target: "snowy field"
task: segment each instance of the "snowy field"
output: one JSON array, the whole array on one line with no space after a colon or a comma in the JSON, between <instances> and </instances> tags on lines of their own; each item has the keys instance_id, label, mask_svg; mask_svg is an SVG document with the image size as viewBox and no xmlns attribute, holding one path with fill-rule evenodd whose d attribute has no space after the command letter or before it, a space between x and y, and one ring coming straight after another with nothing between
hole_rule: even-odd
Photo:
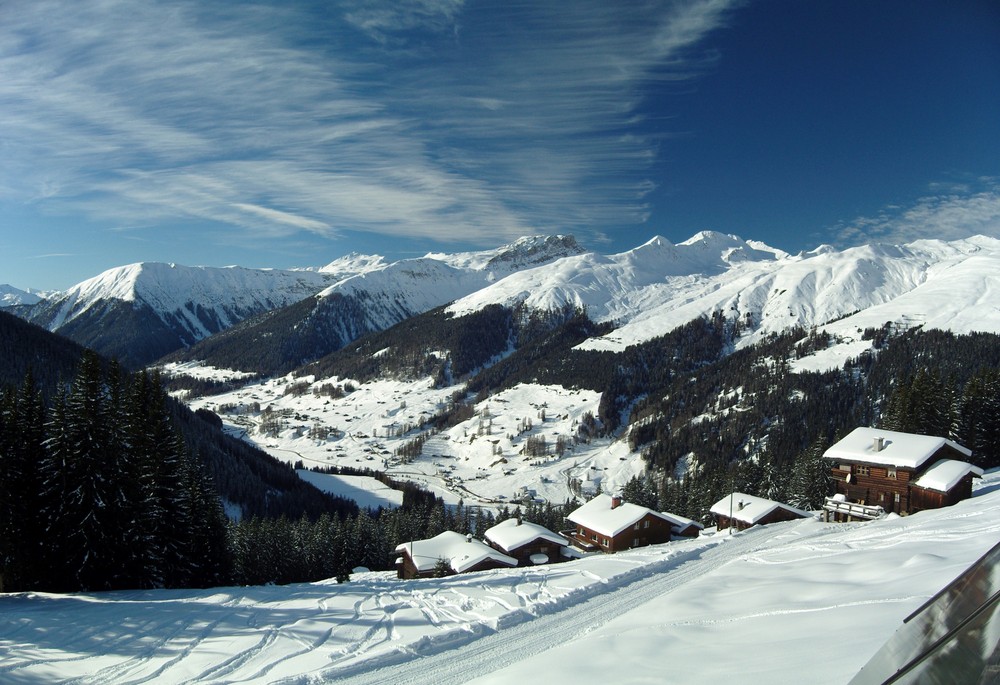
<instances>
[{"instance_id":1,"label":"snowy field","mask_svg":"<svg viewBox=\"0 0 1000 685\"><path fill-rule=\"evenodd\" d=\"M591 494L600 486L605 492L623 485L644 466L640 455L629 452L626 444L603 439L583 443L574 439L585 414L598 415L600 393L527 383L502 391L475 406L475 416L446 431L428 437L420 456L405 460L396 456L396 451L423 433L426 420L442 411L458 387L434 388L430 378L415 382L380 380L364 383L348 380L285 377L254 383L237 390L190 401L192 409L206 408L219 413L228 431L250 441L282 461L311 467L340 466L384 471L395 479L414 481L449 503L496 508L525 496L560 505L576 493ZM530 438L547 444L544 456L529 456L523 452ZM354 389L341 398L319 392L330 385ZM265 431L264 422L281 417L276 430ZM209 373L210 367L198 367L200 373ZM216 370L220 378L228 375L226 370Z\"/></svg>"},{"instance_id":2,"label":"snowy field","mask_svg":"<svg viewBox=\"0 0 1000 685\"><path fill-rule=\"evenodd\" d=\"M720 683L739 673L740 683L845 683L868 661L908 615L1000 540L1000 474L992 473L981 483L974 498L950 508L868 523L826 524L814 519L766 526L729 536L726 532L609 556L595 556L554 566L475 573L448 578L398 581L389 573L362 573L341 586L332 581L286 586L56 595L36 593L0 595L0 683L117 683L478 683L542 682L607 683Z\"/></svg>"},{"instance_id":3,"label":"snowy field","mask_svg":"<svg viewBox=\"0 0 1000 685\"><path fill-rule=\"evenodd\" d=\"M371 509L401 507L403 499L402 491L393 489L372 477L364 476L352 476L320 473L302 470L296 470L299 476L322 491L338 496L355 501L359 507Z\"/></svg>"}]
</instances>

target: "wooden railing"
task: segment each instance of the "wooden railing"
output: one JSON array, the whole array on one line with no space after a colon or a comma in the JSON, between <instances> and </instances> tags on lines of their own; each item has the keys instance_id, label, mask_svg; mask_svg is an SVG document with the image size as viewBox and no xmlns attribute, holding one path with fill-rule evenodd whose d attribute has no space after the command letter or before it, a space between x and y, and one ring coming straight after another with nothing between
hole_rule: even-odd
<instances>
[{"instance_id":1,"label":"wooden railing","mask_svg":"<svg viewBox=\"0 0 1000 685\"><path fill-rule=\"evenodd\" d=\"M829 512L838 513L853 517L872 520L883 517L886 513L881 506L874 506L859 504L837 499L828 496L825 501L824 509Z\"/></svg>"}]
</instances>

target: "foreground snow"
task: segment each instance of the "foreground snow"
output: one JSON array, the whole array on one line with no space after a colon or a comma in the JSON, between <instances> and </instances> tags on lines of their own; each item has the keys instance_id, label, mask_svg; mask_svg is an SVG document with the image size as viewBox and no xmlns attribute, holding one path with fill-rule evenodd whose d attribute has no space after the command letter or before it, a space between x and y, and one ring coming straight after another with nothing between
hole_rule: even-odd
<instances>
[{"instance_id":1,"label":"foreground snow","mask_svg":"<svg viewBox=\"0 0 1000 685\"><path fill-rule=\"evenodd\" d=\"M553 566L462 575L444 579L400 581L385 573L360 574L343 586L331 581L293 586L56 595L36 593L0 595L0 681L7 683L71 682L76 683L306 683L332 680L355 683L455 683L564 682L569 676L577 683L716 683L739 672L742 682L795 683L843 683L850 679L914 609L995 544L1000 534L1000 476L990 473L975 498L950 508L864 524L824 524L815 519L761 527L731 536L725 533L609 556L597 556Z\"/></svg>"}]
</instances>

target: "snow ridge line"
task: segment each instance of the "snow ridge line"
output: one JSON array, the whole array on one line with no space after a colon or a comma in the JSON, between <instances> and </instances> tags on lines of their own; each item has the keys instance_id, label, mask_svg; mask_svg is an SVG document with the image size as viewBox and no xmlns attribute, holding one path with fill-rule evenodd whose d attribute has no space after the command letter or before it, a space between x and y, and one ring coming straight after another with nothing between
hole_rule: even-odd
<instances>
[{"instance_id":1,"label":"snow ridge line","mask_svg":"<svg viewBox=\"0 0 1000 685\"><path fill-rule=\"evenodd\" d=\"M433 682L437 685L456 685L568 642L595 630L624 613L638 607L703 575L705 571L759 550L769 540L783 533L784 525L776 525L741 532L732 537L721 538L711 546L698 548L628 570L605 581L592 584L569 593L560 599L516 610L497 619L494 627L484 622L470 623L436 636L426 636L417 642L364 662L325 670L316 679L279 681L285 684L334 681L356 685L400 685ZM573 611L577 630L568 630L563 611ZM448 652L457 648L463 649L459 655Z\"/></svg>"}]
</instances>

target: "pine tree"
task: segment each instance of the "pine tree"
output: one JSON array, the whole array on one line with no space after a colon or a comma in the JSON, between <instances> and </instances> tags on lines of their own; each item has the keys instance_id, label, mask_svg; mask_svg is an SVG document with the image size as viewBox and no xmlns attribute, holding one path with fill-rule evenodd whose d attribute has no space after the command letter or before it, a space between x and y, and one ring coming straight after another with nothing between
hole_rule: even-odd
<instances>
[{"instance_id":1,"label":"pine tree","mask_svg":"<svg viewBox=\"0 0 1000 685\"><path fill-rule=\"evenodd\" d=\"M38 512L41 501L41 480L38 468L43 453L45 413L41 394L29 369L19 390L4 392L0 397L0 591L15 591L37 588L43 570L44 522Z\"/></svg>"},{"instance_id":2,"label":"pine tree","mask_svg":"<svg viewBox=\"0 0 1000 685\"><path fill-rule=\"evenodd\" d=\"M824 437L815 441L811 446L797 457L794 463L788 486L788 502L798 508L806 510L814 510L822 507L829 490L830 476L830 464L822 457L828 445Z\"/></svg>"},{"instance_id":3,"label":"pine tree","mask_svg":"<svg viewBox=\"0 0 1000 685\"><path fill-rule=\"evenodd\" d=\"M50 503L48 537L52 543L49 560L54 587L66 589L112 589L123 562L120 543L122 493L120 487L122 479L116 471L119 455L112 437L112 421L98 357L90 351L83 355L78 372L66 396L58 401L50 418L45 457L42 467L46 495Z\"/></svg>"},{"instance_id":4,"label":"pine tree","mask_svg":"<svg viewBox=\"0 0 1000 685\"><path fill-rule=\"evenodd\" d=\"M626 482L622 489L622 498L627 502L652 509L657 509L657 497L656 492L650 479L635 475Z\"/></svg>"}]
</instances>

